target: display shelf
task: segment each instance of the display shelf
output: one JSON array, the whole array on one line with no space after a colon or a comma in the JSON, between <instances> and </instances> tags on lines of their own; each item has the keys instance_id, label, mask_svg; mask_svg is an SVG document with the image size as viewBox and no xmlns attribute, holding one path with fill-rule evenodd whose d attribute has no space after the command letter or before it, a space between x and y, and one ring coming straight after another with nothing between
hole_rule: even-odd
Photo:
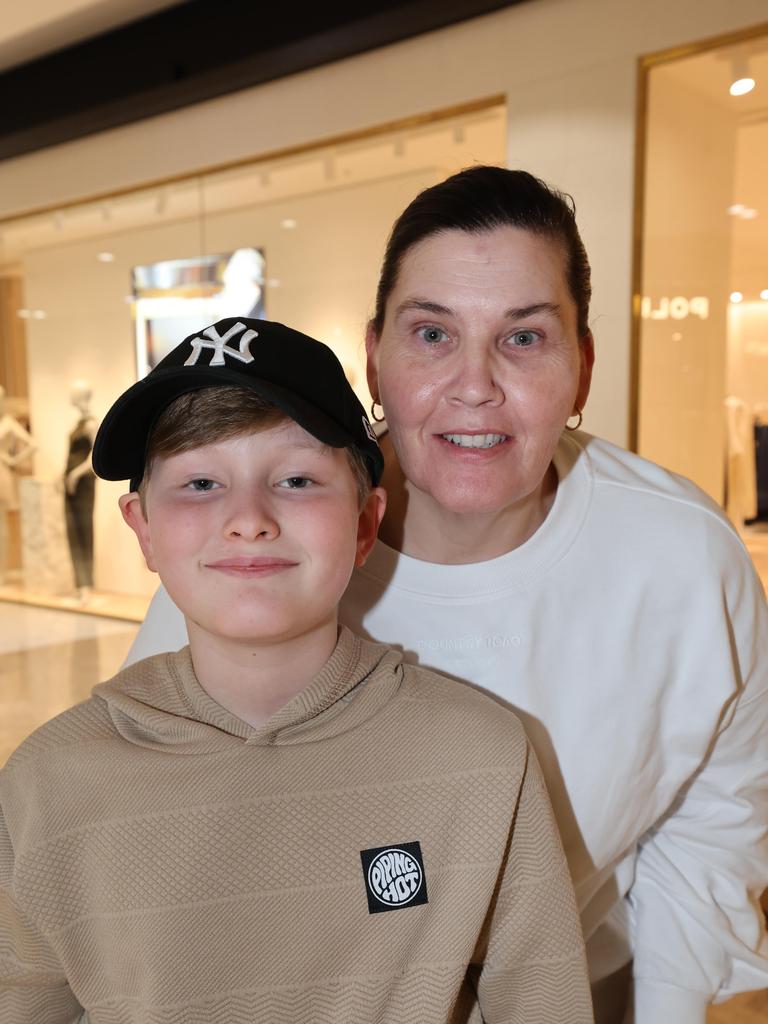
<instances>
[{"instance_id":1,"label":"display shelf","mask_svg":"<svg viewBox=\"0 0 768 1024\"><path fill-rule=\"evenodd\" d=\"M29 605L139 623L143 621L151 598L93 590L87 600L82 600L76 595L58 595L32 590L19 583L9 581L0 586L0 601Z\"/></svg>"}]
</instances>

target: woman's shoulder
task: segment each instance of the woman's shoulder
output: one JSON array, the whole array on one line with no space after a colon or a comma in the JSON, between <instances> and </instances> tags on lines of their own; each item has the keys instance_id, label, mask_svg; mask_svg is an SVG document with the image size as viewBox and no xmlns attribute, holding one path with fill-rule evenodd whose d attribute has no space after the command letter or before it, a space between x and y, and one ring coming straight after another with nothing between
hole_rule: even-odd
<instances>
[{"instance_id":1,"label":"woman's shoulder","mask_svg":"<svg viewBox=\"0 0 768 1024\"><path fill-rule=\"evenodd\" d=\"M599 533L604 547L612 536L621 544L626 557L631 550L641 559L644 553L657 566L661 557L667 559L670 572L674 567L693 566L701 572L706 565L709 578L732 578L751 573L751 563L740 537L720 505L693 481L660 465L602 439L584 433L573 438L575 462L581 464L591 480L590 524Z\"/></svg>"},{"instance_id":2,"label":"woman's shoulder","mask_svg":"<svg viewBox=\"0 0 768 1024\"><path fill-rule=\"evenodd\" d=\"M712 497L690 479L663 466L601 438L580 432L572 438L576 459L584 464L596 488L625 493L628 503L642 499L664 508L667 514L674 514L673 509L677 507L679 514L710 517L729 529L733 529L723 510Z\"/></svg>"}]
</instances>

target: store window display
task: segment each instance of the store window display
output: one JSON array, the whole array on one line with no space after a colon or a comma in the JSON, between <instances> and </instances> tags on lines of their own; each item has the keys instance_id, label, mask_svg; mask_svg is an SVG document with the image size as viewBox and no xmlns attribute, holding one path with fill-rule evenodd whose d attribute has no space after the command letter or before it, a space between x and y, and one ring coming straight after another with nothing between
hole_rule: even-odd
<instances>
[{"instance_id":1,"label":"store window display","mask_svg":"<svg viewBox=\"0 0 768 1024\"><path fill-rule=\"evenodd\" d=\"M18 490L18 470L31 456L37 447L31 435L21 423L6 411L6 393L4 388L0 385L0 583L4 582L7 569L8 547L8 513L19 510Z\"/></svg>"},{"instance_id":2,"label":"store window display","mask_svg":"<svg viewBox=\"0 0 768 1024\"><path fill-rule=\"evenodd\" d=\"M92 387L86 380L77 380L72 383L70 393L71 403L79 413L79 418L69 436L69 447L64 480L66 529L78 596L83 603L90 599L93 587L94 541L93 519L95 498L95 476L92 466L91 454L98 422L91 413Z\"/></svg>"}]
</instances>

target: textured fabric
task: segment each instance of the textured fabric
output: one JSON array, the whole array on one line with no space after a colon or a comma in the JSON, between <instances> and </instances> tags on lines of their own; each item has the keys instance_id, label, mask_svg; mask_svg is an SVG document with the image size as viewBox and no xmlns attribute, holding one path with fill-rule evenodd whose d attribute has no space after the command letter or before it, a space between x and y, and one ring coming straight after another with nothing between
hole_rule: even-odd
<instances>
[{"instance_id":1,"label":"textured fabric","mask_svg":"<svg viewBox=\"0 0 768 1024\"><path fill-rule=\"evenodd\" d=\"M768 985L767 948L756 895L768 884L768 618L762 589L741 542L719 508L692 483L605 442L577 432L563 436L555 460L560 485L548 519L527 543L502 557L474 565L439 565L413 560L378 543L364 568L356 572L340 608L342 620L360 633L401 647L406 659L469 681L499 696L518 711L541 763L576 887L593 980L612 974L635 953L636 1024L703 1024L707 1001ZM186 643L182 618L160 590L132 655Z\"/></svg>"},{"instance_id":2,"label":"textured fabric","mask_svg":"<svg viewBox=\"0 0 768 1024\"><path fill-rule=\"evenodd\" d=\"M255 1024L396 1024L481 1024L587 1024L592 1020L583 943L567 868L536 759L515 716L462 684L401 663L401 655L343 632L330 660L311 686L259 728L252 728L212 701L194 675L188 650L143 661L96 688L91 699L48 723L18 749L0 776L0 1021L16 1024ZM361 853L420 843L426 902L369 910Z\"/></svg>"}]
</instances>

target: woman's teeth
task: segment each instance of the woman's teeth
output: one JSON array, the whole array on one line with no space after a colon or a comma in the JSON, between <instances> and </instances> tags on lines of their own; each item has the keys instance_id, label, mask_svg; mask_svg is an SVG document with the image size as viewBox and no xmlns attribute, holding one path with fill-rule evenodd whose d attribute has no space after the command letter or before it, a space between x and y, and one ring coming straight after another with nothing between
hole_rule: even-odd
<instances>
[{"instance_id":1,"label":"woman's teeth","mask_svg":"<svg viewBox=\"0 0 768 1024\"><path fill-rule=\"evenodd\" d=\"M506 440L506 435L496 434L476 434L472 435L462 434L445 434L440 435L454 445L465 448L490 448Z\"/></svg>"}]
</instances>

